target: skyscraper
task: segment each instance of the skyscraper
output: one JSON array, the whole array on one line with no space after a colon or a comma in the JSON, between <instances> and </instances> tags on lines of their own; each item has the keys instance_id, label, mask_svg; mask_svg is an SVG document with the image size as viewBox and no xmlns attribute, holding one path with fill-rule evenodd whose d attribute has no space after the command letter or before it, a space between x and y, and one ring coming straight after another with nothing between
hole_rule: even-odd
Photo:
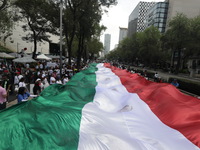
<instances>
[{"instance_id":1,"label":"skyscraper","mask_svg":"<svg viewBox=\"0 0 200 150\"><path fill-rule=\"evenodd\" d=\"M158 28L160 32L165 32L167 29L167 25L171 19L177 15L177 13L182 13L188 17L188 18L192 18L200 15L200 7L199 9L200 4L200 0L165 0L165 2L139 2L138 4L132 12L129 17L128 32L128 37L137 32L144 31L144 30L152 25Z\"/></svg>"},{"instance_id":2,"label":"skyscraper","mask_svg":"<svg viewBox=\"0 0 200 150\"><path fill-rule=\"evenodd\" d=\"M151 27L149 26L154 26L158 28L160 32L164 33L165 31L167 19L168 7L169 3L167 2L159 2L157 3L153 6L151 7L147 13L147 17L145 23L146 21L146 28Z\"/></svg>"},{"instance_id":3,"label":"skyscraper","mask_svg":"<svg viewBox=\"0 0 200 150\"><path fill-rule=\"evenodd\" d=\"M111 36L110 34L105 34L104 39L104 55L108 54L110 50L110 46Z\"/></svg>"},{"instance_id":4,"label":"skyscraper","mask_svg":"<svg viewBox=\"0 0 200 150\"><path fill-rule=\"evenodd\" d=\"M154 2L139 2L138 4L132 12L129 17L128 30L128 37L129 37L135 33L137 32L144 31L146 27L145 20L146 22L147 13L149 9L150 8L156 3Z\"/></svg>"},{"instance_id":5,"label":"skyscraper","mask_svg":"<svg viewBox=\"0 0 200 150\"><path fill-rule=\"evenodd\" d=\"M127 35L128 29L126 28L119 27L119 44L125 37L126 39Z\"/></svg>"}]
</instances>

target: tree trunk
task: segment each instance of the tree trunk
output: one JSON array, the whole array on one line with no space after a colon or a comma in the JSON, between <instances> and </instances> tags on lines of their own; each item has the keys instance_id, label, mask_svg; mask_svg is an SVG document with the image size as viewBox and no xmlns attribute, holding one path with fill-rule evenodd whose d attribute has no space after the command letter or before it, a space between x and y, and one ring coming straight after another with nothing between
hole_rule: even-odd
<instances>
[{"instance_id":1,"label":"tree trunk","mask_svg":"<svg viewBox=\"0 0 200 150\"><path fill-rule=\"evenodd\" d=\"M84 33L81 33L79 37L79 41L77 55L77 67L78 71L80 68L81 59L83 51L84 43L84 38L85 40L84 36Z\"/></svg>"},{"instance_id":2,"label":"tree trunk","mask_svg":"<svg viewBox=\"0 0 200 150\"><path fill-rule=\"evenodd\" d=\"M37 50L37 40L34 36L34 50L32 56L33 59L35 59Z\"/></svg>"}]
</instances>

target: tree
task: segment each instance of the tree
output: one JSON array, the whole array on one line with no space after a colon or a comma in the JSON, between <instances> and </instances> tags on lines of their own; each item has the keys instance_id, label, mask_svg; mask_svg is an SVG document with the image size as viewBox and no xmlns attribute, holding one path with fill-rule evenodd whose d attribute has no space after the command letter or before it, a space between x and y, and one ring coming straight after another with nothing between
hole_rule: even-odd
<instances>
[{"instance_id":1,"label":"tree","mask_svg":"<svg viewBox=\"0 0 200 150\"><path fill-rule=\"evenodd\" d=\"M11 29L13 26L13 22L10 20L14 19L12 20L16 19L14 17L8 8L9 8L11 4L10 1L6 0L0 0L0 17L1 15L0 20L0 38L2 38L5 44L5 41L7 38L8 37L11 35Z\"/></svg>"},{"instance_id":2,"label":"tree","mask_svg":"<svg viewBox=\"0 0 200 150\"><path fill-rule=\"evenodd\" d=\"M190 25L190 42L188 42L188 45L187 50L189 50L185 52L187 52L187 56L196 55L200 55L200 41L199 43L200 39L200 16L198 16L196 17L191 19L190 22L191 22Z\"/></svg>"},{"instance_id":3,"label":"tree","mask_svg":"<svg viewBox=\"0 0 200 150\"><path fill-rule=\"evenodd\" d=\"M96 38L92 38L88 43L87 41L87 46L86 44L88 51L89 52L86 51L84 52L90 54L90 59L94 59L94 55L95 55L99 56L99 52L103 50L103 44L99 41L100 40ZM85 58L85 63L87 59L88 58Z\"/></svg>"},{"instance_id":4,"label":"tree","mask_svg":"<svg viewBox=\"0 0 200 150\"><path fill-rule=\"evenodd\" d=\"M81 60L82 55L83 57L83 52L87 50L86 47L86 43L92 41L92 42L96 41L94 40L95 38L92 39L93 36L94 38L97 34L97 32L96 28L99 29L99 23L101 19L101 10L97 1L89 0L82 2L79 8L78 15L78 22L77 31L78 31L76 35L79 41L79 44L77 54L77 67L79 68Z\"/></svg>"},{"instance_id":5,"label":"tree","mask_svg":"<svg viewBox=\"0 0 200 150\"><path fill-rule=\"evenodd\" d=\"M145 63L146 66L150 66L148 65L157 63L163 59L163 57L161 49L161 44L160 37L161 39L161 34L157 28L152 26L144 31L145 32L141 32L133 34L130 38L126 38L120 42L117 48L112 52L108 55L109 60L110 59L114 59L112 58L116 57L117 61L122 61L127 63L131 63L131 64L135 62L136 65L138 65L139 61Z\"/></svg>"},{"instance_id":6,"label":"tree","mask_svg":"<svg viewBox=\"0 0 200 150\"><path fill-rule=\"evenodd\" d=\"M173 58L172 57L173 61L172 66L174 65L174 54L177 53L177 58L176 73L178 73L181 65L181 55L182 51L187 45L189 38L189 20L184 14L180 13L178 13L169 23L169 30L167 30L166 35L168 36L166 36L172 45L171 46Z\"/></svg>"},{"instance_id":7,"label":"tree","mask_svg":"<svg viewBox=\"0 0 200 150\"><path fill-rule=\"evenodd\" d=\"M148 28L143 32L138 34L138 36L140 43L140 48L138 53L138 57L145 63L145 65L158 63L160 61L161 57L161 41L160 43L161 34L159 30L156 27L152 26Z\"/></svg>"},{"instance_id":8,"label":"tree","mask_svg":"<svg viewBox=\"0 0 200 150\"><path fill-rule=\"evenodd\" d=\"M100 22L102 11L101 6L105 6L109 7L111 5L116 4L116 0L99 0L101 1L95 0L86 0L88 1L82 0L65 0L64 7L65 5L63 24L64 22L64 32L67 43L67 46L69 58L69 62L67 63L71 64L71 61L72 45L76 35L79 43L77 53L78 66L80 62L79 62L85 47L84 44L86 42L85 39L89 40L91 36L95 34L95 32L94 32L96 24Z\"/></svg>"},{"instance_id":9,"label":"tree","mask_svg":"<svg viewBox=\"0 0 200 150\"><path fill-rule=\"evenodd\" d=\"M35 43L34 44L34 49L32 57L35 58L37 50L37 42L50 41L49 38L50 36L46 33L55 33L56 35L56 29L54 29L52 22L49 21L52 7L49 7L52 5L45 0L30 0L32 1L26 0L17 0L14 4L18 7L20 8L20 14L19 19L23 22L25 22L25 26L24 24L22 27L25 32L28 32L26 36L21 39L28 41Z\"/></svg>"}]
</instances>

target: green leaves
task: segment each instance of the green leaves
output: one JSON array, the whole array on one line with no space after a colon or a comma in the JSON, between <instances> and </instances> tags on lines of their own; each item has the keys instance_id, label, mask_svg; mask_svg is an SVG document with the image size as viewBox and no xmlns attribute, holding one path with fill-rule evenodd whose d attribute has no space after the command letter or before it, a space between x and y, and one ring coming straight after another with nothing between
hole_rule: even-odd
<instances>
[{"instance_id":1,"label":"green leaves","mask_svg":"<svg viewBox=\"0 0 200 150\"><path fill-rule=\"evenodd\" d=\"M141 62L147 65L149 64L156 63L160 60L161 60L161 41L160 43L161 34L157 28L152 26L144 31L145 32L140 32L133 35L132 37L124 39L119 45L117 49L115 51L108 55L108 59L109 58L113 59L114 57L111 55L115 55L115 58L115 59L119 59L120 61L129 62L134 62L137 57L140 61Z\"/></svg>"}]
</instances>

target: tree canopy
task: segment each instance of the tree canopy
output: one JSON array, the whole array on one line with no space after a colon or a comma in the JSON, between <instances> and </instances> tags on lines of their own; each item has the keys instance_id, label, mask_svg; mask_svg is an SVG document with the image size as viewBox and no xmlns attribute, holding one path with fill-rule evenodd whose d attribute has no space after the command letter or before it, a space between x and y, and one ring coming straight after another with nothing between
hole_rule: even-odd
<instances>
[{"instance_id":1,"label":"tree canopy","mask_svg":"<svg viewBox=\"0 0 200 150\"><path fill-rule=\"evenodd\" d=\"M187 69L186 65L188 60L192 56L200 56L200 42L199 44L200 36L200 16L195 17L190 19L185 15L181 13L177 13L177 15L169 21L166 32L164 33L160 33L157 28L152 26L148 28L142 32L136 33L131 37L124 39L118 46L115 50L110 52L106 57L111 60L118 61L135 64L135 65L139 65L139 63L143 63L145 66L154 67L159 66L163 68L169 68L170 66L176 70L176 73L183 69Z\"/></svg>"}]
</instances>

